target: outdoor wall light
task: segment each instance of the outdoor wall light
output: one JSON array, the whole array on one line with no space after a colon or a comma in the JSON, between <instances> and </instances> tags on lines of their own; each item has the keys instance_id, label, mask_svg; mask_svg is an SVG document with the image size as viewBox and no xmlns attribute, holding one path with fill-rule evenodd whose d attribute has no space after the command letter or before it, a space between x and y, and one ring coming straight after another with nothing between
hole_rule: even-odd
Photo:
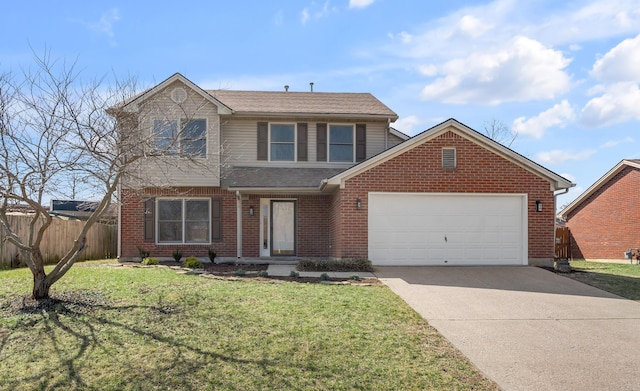
<instances>
[{"instance_id":1,"label":"outdoor wall light","mask_svg":"<svg viewBox=\"0 0 640 391\"><path fill-rule=\"evenodd\" d=\"M249 208L249 215L252 216L254 215L254 208L255 207L251 206Z\"/></svg>"},{"instance_id":2,"label":"outdoor wall light","mask_svg":"<svg viewBox=\"0 0 640 391\"><path fill-rule=\"evenodd\" d=\"M362 202L360 198L357 198L356 201L356 208L357 210L361 210L362 208Z\"/></svg>"},{"instance_id":3,"label":"outdoor wall light","mask_svg":"<svg viewBox=\"0 0 640 391\"><path fill-rule=\"evenodd\" d=\"M536 207L536 211L539 212L543 211L542 210L542 202L540 200L536 200L535 203Z\"/></svg>"}]
</instances>

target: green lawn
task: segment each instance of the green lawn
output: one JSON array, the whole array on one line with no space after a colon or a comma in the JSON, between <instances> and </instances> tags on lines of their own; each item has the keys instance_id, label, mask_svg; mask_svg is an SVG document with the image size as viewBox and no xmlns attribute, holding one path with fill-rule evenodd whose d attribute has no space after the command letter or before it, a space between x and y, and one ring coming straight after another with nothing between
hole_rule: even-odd
<instances>
[{"instance_id":1,"label":"green lawn","mask_svg":"<svg viewBox=\"0 0 640 391\"><path fill-rule=\"evenodd\" d=\"M384 286L331 285L260 281L248 279L236 281L209 279L158 268L118 268L91 262L75 266L52 290L61 301L43 308L19 300L30 290L30 273L25 269L0 271L0 389L13 390L55 389L132 390L260 390L264 389L453 390L492 390L498 387L482 376L473 365L402 301Z\"/></svg>"},{"instance_id":2,"label":"green lawn","mask_svg":"<svg viewBox=\"0 0 640 391\"><path fill-rule=\"evenodd\" d=\"M640 265L627 263L625 264L594 262L579 260L572 260L570 263L574 272L567 275L577 280L623 297L640 302Z\"/></svg>"}]
</instances>

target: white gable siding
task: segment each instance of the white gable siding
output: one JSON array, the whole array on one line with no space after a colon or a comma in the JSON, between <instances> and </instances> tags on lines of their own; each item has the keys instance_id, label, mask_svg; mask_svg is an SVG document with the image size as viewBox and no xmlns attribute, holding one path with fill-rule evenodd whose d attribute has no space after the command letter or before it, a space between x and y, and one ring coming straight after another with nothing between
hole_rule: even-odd
<instances>
[{"instance_id":1,"label":"white gable siding","mask_svg":"<svg viewBox=\"0 0 640 391\"><path fill-rule=\"evenodd\" d=\"M148 150L152 151L152 132L154 120L206 119L207 125L207 154L205 158L196 158L190 159L173 156L150 157L141 161L136 170L135 181L144 183L128 183L129 186L219 186L220 168L220 147L219 143L220 121L216 106L180 82L175 82L145 101L140 105L139 118L139 129L143 142ZM177 104L171 100L171 93L176 87L180 87L187 91L187 98L183 104Z\"/></svg>"}]
</instances>

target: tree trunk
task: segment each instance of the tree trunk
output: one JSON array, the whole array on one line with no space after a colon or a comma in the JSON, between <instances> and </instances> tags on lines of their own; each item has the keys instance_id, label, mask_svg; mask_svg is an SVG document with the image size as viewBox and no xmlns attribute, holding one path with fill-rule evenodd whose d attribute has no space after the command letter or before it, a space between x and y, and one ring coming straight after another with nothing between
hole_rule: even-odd
<instances>
[{"instance_id":1,"label":"tree trunk","mask_svg":"<svg viewBox=\"0 0 640 391\"><path fill-rule=\"evenodd\" d=\"M43 300L49 298L49 292L51 284L48 283L46 279L46 275L43 269L41 270L37 270L33 275L33 285L32 298L36 300Z\"/></svg>"}]
</instances>

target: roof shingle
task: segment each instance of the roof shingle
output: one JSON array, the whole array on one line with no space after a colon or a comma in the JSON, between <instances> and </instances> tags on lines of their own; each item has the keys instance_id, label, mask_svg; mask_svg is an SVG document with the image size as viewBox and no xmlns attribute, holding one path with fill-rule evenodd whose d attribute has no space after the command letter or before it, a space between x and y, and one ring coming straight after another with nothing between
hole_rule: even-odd
<instances>
[{"instance_id":1,"label":"roof shingle","mask_svg":"<svg viewBox=\"0 0 640 391\"><path fill-rule=\"evenodd\" d=\"M208 93L230 108L236 113L240 114L244 113L249 114L261 113L278 114L311 114L316 115L320 114L335 115L373 115L397 118L397 114L369 93L343 93L309 92L249 91L221 90L207 90Z\"/></svg>"}]
</instances>

